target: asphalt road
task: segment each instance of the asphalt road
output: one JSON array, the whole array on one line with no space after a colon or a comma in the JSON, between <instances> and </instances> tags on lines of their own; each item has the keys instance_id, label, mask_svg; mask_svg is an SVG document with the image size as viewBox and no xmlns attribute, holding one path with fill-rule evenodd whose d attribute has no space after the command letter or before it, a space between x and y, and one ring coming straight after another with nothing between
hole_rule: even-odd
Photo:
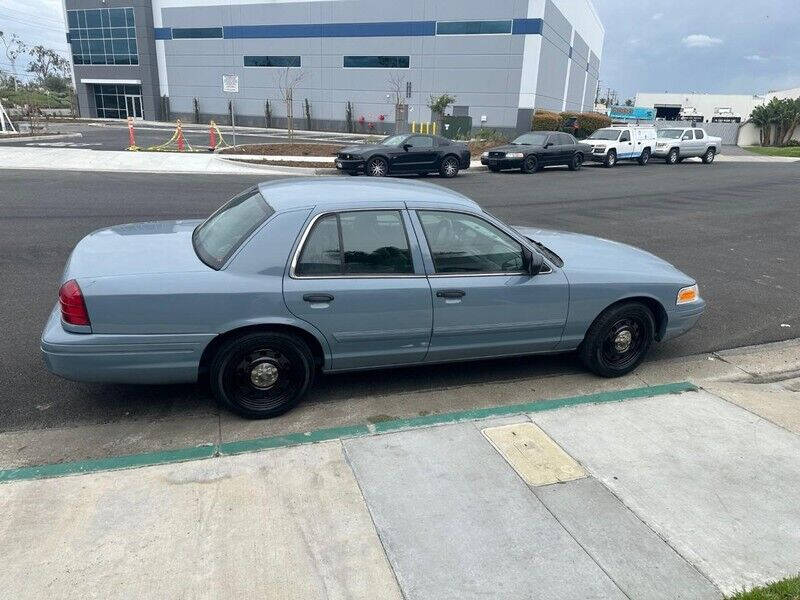
<instances>
[{"instance_id":1,"label":"asphalt road","mask_svg":"<svg viewBox=\"0 0 800 600\"><path fill-rule=\"evenodd\" d=\"M591 166L578 173L553 168L534 175L469 173L443 184L471 196L493 213L511 223L584 232L634 244L662 256L696 278L710 307L698 326L687 335L657 347L654 354L665 358L797 337L800 330L800 164L717 163L711 166L688 162L672 168L657 162L643 168L629 163L612 170ZM161 175L18 171L0 170L0 289L2 293L3 342L0 348L0 427L1 431L213 413L217 410L207 391L199 386L119 386L65 382L46 372L38 348L40 330L57 297L60 274L71 248L82 237L96 228L124 222L206 216L227 198L263 177ZM573 356L529 358L440 367L414 368L385 372L323 377L308 401L336 401L354 397L520 377L536 372L546 374L580 369Z\"/></svg>"}]
</instances>

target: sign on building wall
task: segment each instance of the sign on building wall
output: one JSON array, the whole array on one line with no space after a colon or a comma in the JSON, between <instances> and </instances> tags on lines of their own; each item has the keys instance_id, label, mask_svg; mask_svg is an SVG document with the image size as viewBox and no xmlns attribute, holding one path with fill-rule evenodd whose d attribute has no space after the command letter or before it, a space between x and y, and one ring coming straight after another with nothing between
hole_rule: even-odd
<instances>
[{"instance_id":1,"label":"sign on building wall","mask_svg":"<svg viewBox=\"0 0 800 600\"><path fill-rule=\"evenodd\" d=\"M223 88L223 93L239 93L239 79L238 75L232 74L222 74Z\"/></svg>"},{"instance_id":2,"label":"sign on building wall","mask_svg":"<svg viewBox=\"0 0 800 600\"><path fill-rule=\"evenodd\" d=\"M656 112L654 108L623 106L612 106L609 111L609 116L611 119L630 120L654 120L656 116Z\"/></svg>"}]
</instances>

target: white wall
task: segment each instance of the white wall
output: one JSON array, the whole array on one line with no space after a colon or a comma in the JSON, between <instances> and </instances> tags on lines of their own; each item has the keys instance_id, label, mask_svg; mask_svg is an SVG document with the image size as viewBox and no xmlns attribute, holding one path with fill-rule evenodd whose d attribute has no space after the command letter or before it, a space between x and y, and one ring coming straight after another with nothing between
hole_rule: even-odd
<instances>
[{"instance_id":1,"label":"white wall","mask_svg":"<svg viewBox=\"0 0 800 600\"><path fill-rule=\"evenodd\" d=\"M765 103L765 97L756 95L699 94L695 93L637 93L635 101L636 106L648 107L652 108L656 105L674 105L694 108L696 113L704 116L705 120L710 121L716 108L726 107L731 108L734 114L741 117L743 122L748 119L754 107Z\"/></svg>"}]
</instances>

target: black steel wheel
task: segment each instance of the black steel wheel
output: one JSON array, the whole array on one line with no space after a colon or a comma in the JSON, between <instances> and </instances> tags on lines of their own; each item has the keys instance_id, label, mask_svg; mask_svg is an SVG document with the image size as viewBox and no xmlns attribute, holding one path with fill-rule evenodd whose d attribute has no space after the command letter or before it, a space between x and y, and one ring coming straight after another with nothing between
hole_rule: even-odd
<instances>
[{"instance_id":1,"label":"black steel wheel","mask_svg":"<svg viewBox=\"0 0 800 600\"><path fill-rule=\"evenodd\" d=\"M527 156L524 160L521 168L522 172L528 174L535 173L538 169L538 158L532 154Z\"/></svg>"},{"instance_id":2,"label":"black steel wheel","mask_svg":"<svg viewBox=\"0 0 800 600\"><path fill-rule=\"evenodd\" d=\"M590 327L579 349L579 355L586 366L595 373L604 377L616 377L624 375L635 369L645 357L653 341L655 332L655 321L652 313L646 305L638 302L626 302L611 307L602 313Z\"/></svg>"},{"instance_id":3,"label":"black steel wheel","mask_svg":"<svg viewBox=\"0 0 800 600\"><path fill-rule=\"evenodd\" d=\"M228 340L218 350L211 365L210 382L215 395L220 402L235 412L247 418L268 418L282 414L297 404L313 382L314 374L314 360L310 350L303 340L295 336L277 332L255 332Z\"/></svg>"},{"instance_id":4,"label":"black steel wheel","mask_svg":"<svg viewBox=\"0 0 800 600\"><path fill-rule=\"evenodd\" d=\"M367 175L375 177L383 177L388 175L389 168L386 159L379 157L374 157L367 162L365 171Z\"/></svg>"},{"instance_id":5,"label":"black steel wheel","mask_svg":"<svg viewBox=\"0 0 800 600\"><path fill-rule=\"evenodd\" d=\"M458 175L459 169L459 162L457 158L452 156L448 156L443 159L441 163L439 172L441 177L448 178L452 178Z\"/></svg>"},{"instance_id":6,"label":"black steel wheel","mask_svg":"<svg viewBox=\"0 0 800 600\"><path fill-rule=\"evenodd\" d=\"M581 169L583 164L583 155L579 152L573 156L571 163L568 166L571 171L577 171Z\"/></svg>"}]
</instances>

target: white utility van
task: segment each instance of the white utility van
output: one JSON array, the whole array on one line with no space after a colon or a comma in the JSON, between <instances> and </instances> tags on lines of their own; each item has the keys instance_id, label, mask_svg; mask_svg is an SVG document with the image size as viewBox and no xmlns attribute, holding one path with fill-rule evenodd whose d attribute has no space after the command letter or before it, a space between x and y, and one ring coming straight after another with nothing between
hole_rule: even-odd
<instances>
[{"instance_id":1,"label":"white utility van","mask_svg":"<svg viewBox=\"0 0 800 600\"><path fill-rule=\"evenodd\" d=\"M586 158L593 161L602 163L607 167L614 167L619 160L636 160L641 165L646 165L655 149L656 129L651 125L631 125L617 125L597 130L582 142L592 147L591 153Z\"/></svg>"}]
</instances>

